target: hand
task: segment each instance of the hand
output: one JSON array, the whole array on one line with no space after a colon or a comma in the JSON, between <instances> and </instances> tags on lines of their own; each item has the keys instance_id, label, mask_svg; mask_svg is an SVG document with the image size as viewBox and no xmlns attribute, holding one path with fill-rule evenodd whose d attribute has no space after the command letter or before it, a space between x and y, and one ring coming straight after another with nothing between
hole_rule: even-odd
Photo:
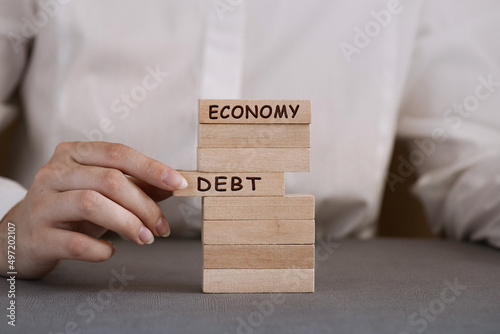
<instances>
[{"instance_id":1,"label":"hand","mask_svg":"<svg viewBox=\"0 0 500 334\"><path fill-rule=\"evenodd\" d=\"M102 142L74 142L59 144L49 162L39 170L25 198L20 202L5 216L0 225L0 271L5 274L7 266L7 221L15 222L16 228L16 269L20 278L39 278L51 272L62 258L98 262L107 260L114 254L115 248L111 242L97 239L109 229L140 245L149 244L154 241L154 236L169 236L170 229L156 201L162 200L171 196L171 191L186 188L187 181L173 169L124 145Z\"/></svg>"}]
</instances>

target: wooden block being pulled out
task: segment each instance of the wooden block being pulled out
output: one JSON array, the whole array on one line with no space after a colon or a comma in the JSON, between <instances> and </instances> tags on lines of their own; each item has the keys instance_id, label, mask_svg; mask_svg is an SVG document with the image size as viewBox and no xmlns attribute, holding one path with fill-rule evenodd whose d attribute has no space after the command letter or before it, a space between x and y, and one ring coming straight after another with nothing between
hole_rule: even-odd
<instances>
[{"instance_id":1,"label":"wooden block being pulled out","mask_svg":"<svg viewBox=\"0 0 500 334\"><path fill-rule=\"evenodd\" d=\"M315 210L315 205L314 196L310 195L286 195L283 197L203 197L203 220L270 220L274 219L283 220L314 220Z\"/></svg>"},{"instance_id":2,"label":"wooden block being pulled out","mask_svg":"<svg viewBox=\"0 0 500 334\"><path fill-rule=\"evenodd\" d=\"M204 269L314 269L314 260L315 250L314 245L309 245L204 245L203 252Z\"/></svg>"},{"instance_id":3,"label":"wooden block being pulled out","mask_svg":"<svg viewBox=\"0 0 500 334\"><path fill-rule=\"evenodd\" d=\"M311 124L311 102L307 100L218 100L204 99L199 101L199 123L217 123L221 124L236 123L259 123L263 124L270 123L280 123Z\"/></svg>"},{"instance_id":4,"label":"wooden block being pulled out","mask_svg":"<svg viewBox=\"0 0 500 334\"><path fill-rule=\"evenodd\" d=\"M188 183L188 187L181 190L177 190L173 192L173 196L268 196L284 196L285 192L285 178L284 173L209 173L193 171L179 171L186 179Z\"/></svg>"},{"instance_id":5,"label":"wooden block being pulled out","mask_svg":"<svg viewBox=\"0 0 500 334\"><path fill-rule=\"evenodd\" d=\"M208 293L309 293L314 292L314 269L203 269L203 292Z\"/></svg>"},{"instance_id":6,"label":"wooden block being pulled out","mask_svg":"<svg viewBox=\"0 0 500 334\"><path fill-rule=\"evenodd\" d=\"M204 220L202 227L202 236L204 244L297 244L314 244L315 240L315 224L314 220L224 220L218 221Z\"/></svg>"},{"instance_id":7,"label":"wooden block being pulled out","mask_svg":"<svg viewBox=\"0 0 500 334\"><path fill-rule=\"evenodd\" d=\"M310 148L198 148L198 171L207 172L306 172L310 171Z\"/></svg>"},{"instance_id":8,"label":"wooden block being pulled out","mask_svg":"<svg viewBox=\"0 0 500 334\"><path fill-rule=\"evenodd\" d=\"M286 147L291 148L295 147L310 148L310 124L199 124L199 147L206 148L263 148L267 147L284 148Z\"/></svg>"}]
</instances>

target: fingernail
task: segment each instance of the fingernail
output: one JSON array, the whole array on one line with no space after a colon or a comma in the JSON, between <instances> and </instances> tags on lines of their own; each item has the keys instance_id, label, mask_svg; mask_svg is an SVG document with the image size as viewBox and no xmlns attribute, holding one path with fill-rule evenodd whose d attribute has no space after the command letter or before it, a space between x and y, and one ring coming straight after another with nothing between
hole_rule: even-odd
<instances>
[{"instance_id":1,"label":"fingernail","mask_svg":"<svg viewBox=\"0 0 500 334\"><path fill-rule=\"evenodd\" d=\"M113 256L116 252L116 248L115 246L111 241L107 240L110 245L112 248L112 255L110 256Z\"/></svg>"},{"instance_id":2,"label":"fingernail","mask_svg":"<svg viewBox=\"0 0 500 334\"><path fill-rule=\"evenodd\" d=\"M152 244L154 241L154 236L149 229L144 226L142 226L139 232L139 239L145 244Z\"/></svg>"},{"instance_id":3,"label":"fingernail","mask_svg":"<svg viewBox=\"0 0 500 334\"><path fill-rule=\"evenodd\" d=\"M188 185L187 180L181 175L175 171L171 170L166 170L163 172L162 179L163 181L166 185L171 187L175 189L185 189Z\"/></svg>"},{"instance_id":4,"label":"fingernail","mask_svg":"<svg viewBox=\"0 0 500 334\"><path fill-rule=\"evenodd\" d=\"M162 217L158 220L156 227L156 229L157 233L163 237L168 237L170 234L170 229L168 224L166 220Z\"/></svg>"}]
</instances>

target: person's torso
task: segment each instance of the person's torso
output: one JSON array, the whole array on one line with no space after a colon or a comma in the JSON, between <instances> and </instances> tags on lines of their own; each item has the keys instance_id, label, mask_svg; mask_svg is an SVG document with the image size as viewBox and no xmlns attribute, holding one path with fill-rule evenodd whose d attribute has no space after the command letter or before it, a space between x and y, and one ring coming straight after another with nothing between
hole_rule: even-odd
<instances>
[{"instance_id":1,"label":"person's torso","mask_svg":"<svg viewBox=\"0 0 500 334\"><path fill-rule=\"evenodd\" d=\"M30 182L32 176L50 157L55 146L61 141L100 140L124 143L177 169L196 169L198 98L310 99L312 103L312 122L311 173L287 174L287 193L313 193L317 198L318 225L325 221L336 224L327 230L334 236L356 235L369 236L372 232L394 138L398 106L413 45L420 5L405 1L396 7L388 6L388 1L270 1L258 0L237 2L229 1L100 0L96 1L74 1L60 5L54 13L47 12L48 22L39 29L22 89L31 149L27 153L35 162L22 172L24 184ZM167 206L166 217L191 227L197 224L197 201L176 199Z\"/></svg>"}]
</instances>

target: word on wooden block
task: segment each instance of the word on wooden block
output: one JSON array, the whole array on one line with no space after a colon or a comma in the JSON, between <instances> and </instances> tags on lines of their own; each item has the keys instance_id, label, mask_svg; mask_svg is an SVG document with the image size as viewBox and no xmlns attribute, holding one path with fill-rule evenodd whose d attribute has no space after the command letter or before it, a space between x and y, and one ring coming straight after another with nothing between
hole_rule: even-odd
<instances>
[{"instance_id":1,"label":"word on wooden block","mask_svg":"<svg viewBox=\"0 0 500 334\"><path fill-rule=\"evenodd\" d=\"M209 172L305 172L310 170L310 148L198 148L198 171Z\"/></svg>"},{"instance_id":2,"label":"word on wooden block","mask_svg":"<svg viewBox=\"0 0 500 334\"><path fill-rule=\"evenodd\" d=\"M267 196L284 196L285 192L285 177L284 173L208 173L193 171L179 171L186 179L188 183L188 187L181 190L177 190L173 192L173 196Z\"/></svg>"},{"instance_id":3,"label":"word on wooden block","mask_svg":"<svg viewBox=\"0 0 500 334\"><path fill-rule=\"evenodd\" d=\"M314 244L315 240L315 224L314 220L223 220L219 221L205 220L202 226L202 236L204 244L296 244Z\"/></svg>"},{"instance_id":4,"label":"word on wooden block","mask_svg":"<svg viewBox=\"0 0 500 334\"><path fill-rule=\"evenodd\" d=\"M314 269L314 256L315 254L314 245L205 245L203 250L204 268L207 269Z\"/></svg>"},{"instance_id":5,"label":"word on wooden block","mask_svg":"<svg viewBox=\"0 0 500 334\"><path fill-rule=\"evenodd\" d=\"M284 148L291 148L295 147L310 148L310 124L199 124L199 141L198 146L204 148L263 148L267 147Z\"/></svg>"},{"instance_id":6,"label":"word on wooden block","mask_svg":"<svg viewBox=\"0 0 500 334\"><path fill-rule=\"evenodd\" d=\"M274 219L283 220L313 220L315 215L314 195L286 195L283 197L203 197L203 220L270 220Z\"/></svg>"},{"instance_id":7,"label":"word on wooden block","mask_svg":"<svg viewBox=\"0 0 500 334\"><path fill-rule=\"evenodd\" d=\"M285 172L306 172L310 170L311 122L311 102L304 100L223 100L199 100L199 131L197 171L180 171L190 184L186 189L173 192L175 196L203 196L203 291L207 293L261 293L314 292L315 243L315 200L313 195L285 195Z\"/></svg>"},{"instance_id":8,"label":"word on wooden block","mask_svg":"<svg viewBox=\"0 0 500 334\"><path fill-rule=\"evenodd\" d=\"M208 293L285 293L289 292L296 293L303 293L314 292L314 269L203 269L203 292Z\"/></svg>"},{"instance_id":9,"label":"word on wooden block","mask_svg":"<svg viewBox=\"0 0 500 334\"><path fill-rule=\"evenodd\" d=\"M308 100L214 100L207 99L199 101L199 123L286 123L311 124L311 102Z\"/></svg>"}]
</instances>

